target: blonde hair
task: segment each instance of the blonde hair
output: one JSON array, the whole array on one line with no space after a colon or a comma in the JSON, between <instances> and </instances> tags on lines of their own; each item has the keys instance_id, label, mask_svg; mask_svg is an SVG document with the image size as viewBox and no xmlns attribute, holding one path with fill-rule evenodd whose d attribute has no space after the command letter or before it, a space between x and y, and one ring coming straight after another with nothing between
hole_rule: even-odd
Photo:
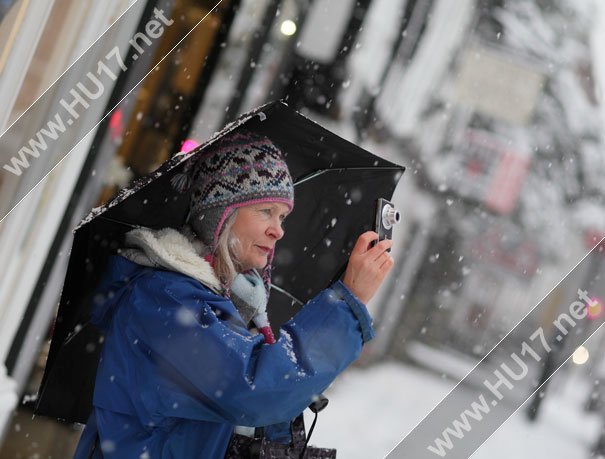
<instances>
[{"instance_id":1,"label":"blonde hair","mask_svg":"<svg viewBox=\"0 0 605 459\"><path fill-rule=\"evenodd\" d=\"M229 288L237 274L241 272L242 266L238 258L236 249L239 242L232 233L231 230L236 218L238 210L237 209L225 220L218 239L217 244L212 253L214 260L214 267L215 273L224 288Z\"/></svg>"}]
</instances>

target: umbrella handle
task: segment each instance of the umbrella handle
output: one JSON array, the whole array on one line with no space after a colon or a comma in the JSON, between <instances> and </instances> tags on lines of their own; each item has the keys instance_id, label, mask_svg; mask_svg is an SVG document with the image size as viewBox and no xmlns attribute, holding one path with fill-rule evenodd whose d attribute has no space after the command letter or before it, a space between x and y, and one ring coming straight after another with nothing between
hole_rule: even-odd
<instances>
[{"instance_id":1,"label":"umbrella handle","mask_svg":"<svg viewBox=\"0 0 605 459\"><path fill-rule=\"evenodd\" d=\"M327 406L329 401L327 397L326 398L323 394L319 394L316 400L311 403L308 407L312 412L317 414L317 413L321 411Z\"/></svg>"}]
</instances>

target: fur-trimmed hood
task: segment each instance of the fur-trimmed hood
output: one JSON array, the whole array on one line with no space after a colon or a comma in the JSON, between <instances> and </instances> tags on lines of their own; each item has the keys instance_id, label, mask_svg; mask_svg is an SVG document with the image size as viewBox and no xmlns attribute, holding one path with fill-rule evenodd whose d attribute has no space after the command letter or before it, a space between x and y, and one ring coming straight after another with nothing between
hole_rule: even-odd
<instances>
[{"instance_id":1,"label":"fur-trimmed hood","mask_svg":"<svg viewBox=\"0 0 605 459\"><path fill-rule=\"evenodd\" d=\"M186 226L179 231L172 228L166 228L158 230L147 228L139 228L129 231L125 237L126 247L120 251L120 255L139 265L179 272L197 280L219 295L229 294L232 301L246 324L253 320L255 325L266 338L269 343L274 342L266 310L266 297L264 302L250 302L254 297L253 292L231 291L227 293L221 284L209 262L201 256L204 251L204 245L190 228ZM231 287L235 288L237 281L243 281L240 274Z\"/></svg>"},{"instance_id":2,"label":"fur-trimmed hood","mask_svg":"<svg viewBox=\"0 0 605 459\"><path fill-rule=\"evenodd\" d=\"M203 245L189 229L185 228L181 231L171 228L167 228L156 230L148 228L138 228L128 232L125 237L126 247L120 251L120 255L140 265L165 269L182 273L199 281L218 294L222 291L221 284L209 262L202 257Z\"/></svg>"}]
</instances>

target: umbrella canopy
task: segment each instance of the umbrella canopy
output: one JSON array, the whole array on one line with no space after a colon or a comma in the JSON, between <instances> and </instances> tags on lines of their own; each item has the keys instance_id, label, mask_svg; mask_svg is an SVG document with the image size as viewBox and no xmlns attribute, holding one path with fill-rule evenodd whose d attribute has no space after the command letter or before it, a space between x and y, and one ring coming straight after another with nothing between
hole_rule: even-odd
<instances>
[{"instance_id":1,"label":"umbrella canopy","mask_svg":"<svg viewBox=\"0 0 605 459\"><path fill-rule=\"evenodd\" d=\"M268 308L272 324L277 327L292 316L303 304L341 275L357 238L362 232L372 228L376 198L391 197L404 168L376 156L336 135L291 109L282 102L273 102L247 113L212 137L209 141L188 153L175 155L154 172L138 180L130 187L123 190L109 203L92 211L76 228L66 276L52 338L51 346L36 406L36 413L76 422L86 422L91 410L94 385L102 336L88 321L94 292L110 258L123 244L124 234L134 227L143 226L156 229L167 227L180 228L186 222L190 195L176 193L169 182L172 177L182 171L185 161L206 151L218 139L242 128L265 135L281 148L293 178L295 190L295 208L284 224L285 236L278 244L274 261L273 286Z\"/></svg>"}]
</instances>

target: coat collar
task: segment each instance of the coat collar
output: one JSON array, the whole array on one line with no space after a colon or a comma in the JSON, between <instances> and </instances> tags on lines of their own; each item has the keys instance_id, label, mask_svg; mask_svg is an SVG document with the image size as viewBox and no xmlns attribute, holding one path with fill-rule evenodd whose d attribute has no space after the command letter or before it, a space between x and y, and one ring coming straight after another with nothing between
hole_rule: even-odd
<instances>
[{"instance_id":1,"label":"coat collar","mask_svg":"<svg viewBox=\"0 0 605 459\"><path fill-rule=\"evenodd\" d=\"M126 248L120 250L120 255L137 264L182 273L197 280L217 294L223 296L225 292L210 263L201 256L204 246L187 227L183 228L182 232L171 228L156 230L142 227L130 231L125 235ZM275 340L269 322L265 304L251 308L245 298L232 297L231 299L247 327L251 318L267 343L272 344Z\"/></svg>"},{"instance_id":2,"label":"coat collar","mask_svg":"<svg viewBox=\"0 0 605 459\"><path fill-rule=\"evenodd\" d=\"M201 256L203 245L194 235L191 231L184 230L182 232L172 228L166 228L157 230L143 227L126 232L125 240L127 247L120 250L120 255L140 265L166 269L184 274L197 280L218 294L222 291L221 284L209 262Z\"/></svg>"}]
</instances>

